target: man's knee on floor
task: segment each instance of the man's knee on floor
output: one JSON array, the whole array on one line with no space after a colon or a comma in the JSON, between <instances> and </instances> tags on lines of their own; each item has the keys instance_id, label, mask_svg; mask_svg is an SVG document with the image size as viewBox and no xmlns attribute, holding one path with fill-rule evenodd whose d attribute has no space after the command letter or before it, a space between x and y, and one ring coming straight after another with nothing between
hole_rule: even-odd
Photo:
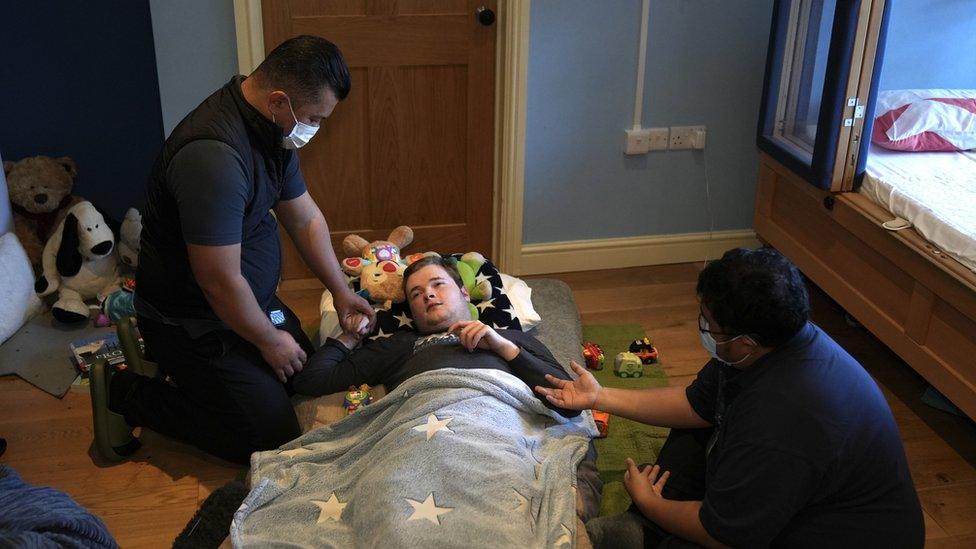
<instances>
[{"instance_id":1,"label":"man's knee on floor","mask_svg":"<svg viewBox=\"0 0 976 549\"><path fill-rule=\"evenodd\" d=\"M273 414L269 411L257 412L251 418L251 429L248 429L247 443L252 447L252 451L263 451L275 449L301 435L301 430L293 410L289 408Z\"/></svg>"}]
</instances>

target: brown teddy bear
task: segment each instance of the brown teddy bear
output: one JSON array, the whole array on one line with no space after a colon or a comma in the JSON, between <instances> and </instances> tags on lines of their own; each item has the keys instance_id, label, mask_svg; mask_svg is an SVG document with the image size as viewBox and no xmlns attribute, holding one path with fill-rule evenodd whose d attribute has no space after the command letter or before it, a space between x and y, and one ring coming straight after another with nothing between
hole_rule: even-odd
<instances>
[{"instance_id":1,"label":"brown teddy bear","mask_svg":"<svg viewBox=\"0 0 976 549\"><path fill-rule=\"evenodd\" d=\"M35 156L16 161L4 161L4 170L7 181L9 197L12 205L15 233L27 253L32 265L39 265L45 244L70 207L83 200L70 194L77 171L76 163L69 157L54 158L43 156Z\"/></svg>"}]
</instances>

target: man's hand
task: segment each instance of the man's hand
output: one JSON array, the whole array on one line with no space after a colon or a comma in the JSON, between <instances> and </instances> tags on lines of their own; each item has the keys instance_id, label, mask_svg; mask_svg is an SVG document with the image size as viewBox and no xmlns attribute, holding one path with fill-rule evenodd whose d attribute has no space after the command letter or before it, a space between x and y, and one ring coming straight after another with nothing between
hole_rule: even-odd
<instances>
[{"instance_id":1,"label":"man's hand","mask_svg":"<svg viewBox=\"0 0 976 549\"><path fill-rule=\"evenodd\" d=\"M349 290L347 290L334 296L334 302L341 326L344 332L355 332L361 337L370 332L373 328L376 318L374 309L365 299ZM360 323L360 315L364 315L368 319L368 323L363 327Z\"/></svg>"},{"instance_id":2,"label":"man's hand","mask_svg":"<svg viewBox=\"0 0 976 549\"><path fill-rule=\"evenodd\" d=\"M275 330L275 334L272 340L260 348L262 356L282 382L286 382L287 378L302 370L303 365L307 358L306 354L291 335L287 332L282 330Z\"/></svg>"},{"instance_id":3,"label":"man's hand","mask_svg":"<svg viewBox=\"0 0 976 549\"><path fill-rule=\"evenodd\" d=\"M461 341L461 345L469 351L478 348L493 351L507 361L513 360L520 352L519 347L499 334L492 328L479 321L473 320L455 322L449 329L448 333L456 333Z\"/></svg>"},{"instance_id":4,"label":"man's hand","mask_svg":"<svg viewBox=\"0 0 976 549\"><path fill-rule=\"evenodd\" d=\"M661 474L659 465L645 466L643 470L639 470L633 459L628 457L626 461L627 465L627 470L624 475L624 484L633 501L642 509L644 505L653 504L654 499L663 499L662 492L670 474L667 470Z\"/></svg>"},{"instance_id":5,"label":"man's hand","mask_svg":"<svg viewBox=\"0 0 976 549\"><path fill-rule=\"evenodd\" d=\"M602 389L599 383L591 373L572 360L570 364L573 371L578 375L578 379L571 381L560 379L546 373L546 379L554 388L536 386L535 391L546 397L548 401L560 408L575 410L590 409L594 407Z\"/></svg>"},{"instance_id":6,"label":"man's hand","mask_svg":"<svg viewBox=\"0 0 976 549\"><path fill-rule=\"evenodd\" d=\"M359 313L355 313L350 318L349 322L351 329L343 331L336 339L349 350L353 350L361 341L365 334L369 332L368 328L370 320L365 314Z\"/></svg>"}]
</instances>

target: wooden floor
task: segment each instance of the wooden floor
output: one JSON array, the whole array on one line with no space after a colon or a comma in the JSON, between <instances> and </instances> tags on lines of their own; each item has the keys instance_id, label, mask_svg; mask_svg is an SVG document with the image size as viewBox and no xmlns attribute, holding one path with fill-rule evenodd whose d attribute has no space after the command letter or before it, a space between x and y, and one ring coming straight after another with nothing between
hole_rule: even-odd
<instances>
[{"instance_id":1,"label":"wooden floor","mask_svg":"<svg viewBox=\"0 0 976 549\"><path fill-rule=\"evenodd\" d=\"M132 461L113 466L92 457L91 411L88 396L70 393L60 401L14 377L0 378L0 435L8 440L9 448L0 461L14 468L29 483L57 487L104 519L122 547L168 547L210 491L241 473L243 469L152 433L142 435L144 445ZM922 404L918 398L927 384L868 333L845 323L843 312L823 295L814 291L814 319L845 346L869 370L882 387L898 421L913 475L925 511L927 547L976 547L976 427L971 421L940 412ZM585 324L640 323L657 345L672 385L687 385L706 359L697 331L697 306L694 289L700 263L557 275L572 286ZM319 291L295 291L281 295L305 323L316 321Z\"/></svg>"}]
</instances>

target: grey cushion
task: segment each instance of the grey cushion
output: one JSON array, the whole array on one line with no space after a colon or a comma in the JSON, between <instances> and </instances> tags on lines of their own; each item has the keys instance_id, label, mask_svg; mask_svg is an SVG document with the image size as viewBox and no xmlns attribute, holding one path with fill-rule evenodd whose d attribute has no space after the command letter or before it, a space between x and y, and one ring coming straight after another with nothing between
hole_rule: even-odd
<instances>
[{"instance_id":1,"label":"grey cushion","mask_svg":"<svg viewBox=\"0 0 976 549\"><path fill-rule=\"evenodd\" d=\"M553 279L534 279L525 281L532 290L532 304L542 319L541 323L530 333L546 345L560 364L569 371L569 360L575 360L579 365L583 363L581 347L582 337L582 327L579 314L572 291L567 284L562 281Z\"/></svg>"}]
</instances>

